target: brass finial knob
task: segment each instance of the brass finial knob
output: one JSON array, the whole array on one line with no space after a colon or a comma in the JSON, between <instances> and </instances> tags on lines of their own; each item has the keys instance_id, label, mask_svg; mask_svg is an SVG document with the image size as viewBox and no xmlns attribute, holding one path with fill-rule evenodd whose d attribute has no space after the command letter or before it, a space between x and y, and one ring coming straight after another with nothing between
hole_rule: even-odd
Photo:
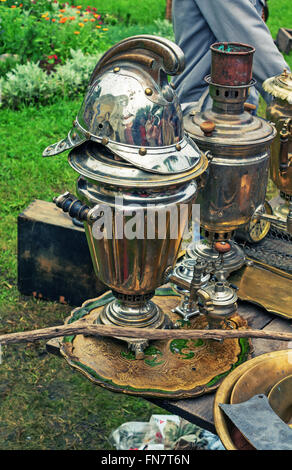
<instances>
[{"instance_id":1,"label":"brass finial knob","mask_svg":"<svg viewBox=\"0 0 292 470\"><path fill-rule=\"evenodd\" d=\"M147 88L145 89L145 93L147 96L151 96L153 94L153 90L151 88Z\"/></svg>"},{"instance_id":2,"label":"brass finial knob","mask_svg":"<svg viewBox=\"0 0 292 470\"><path fill-rule=\"evenodd\" d=\"M223 254L229 252L231 249L231 245L227 242L217 242L214 244L214 248L218 253Z\"/></svg>"},{"instance_id":3,"label":"brass finial knob","mask_svg":"<svg viewBox=\"0 0 292 470\"><path fill-rule=\"evenodd\" d=\"M144 147L141 147L139 150L139 154L142 156L146 155L147 151Z\"/></svg>"},{"instance_id":4,"label":"brass finial knob","mask_svg":"<svg viewBox=\"0 0 292 470\"><path fill-rule=\"evenodd\" d=\"M214 122L212 121L205 121L200 124L200 128L204 134L207 137L212 135L213 131L214 131L216 126Z\"/></svg>"}]
</instances>

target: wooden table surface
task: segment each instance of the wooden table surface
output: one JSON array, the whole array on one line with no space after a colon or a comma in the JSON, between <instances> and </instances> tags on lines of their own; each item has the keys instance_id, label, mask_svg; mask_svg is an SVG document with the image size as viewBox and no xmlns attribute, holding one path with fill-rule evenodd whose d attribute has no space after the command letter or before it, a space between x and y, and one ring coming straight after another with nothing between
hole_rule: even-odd
<instances>
[{"instance_id":1,"label":"wooden table surface","mask_svg":"<svg viewBox=\"0 0 292 470\"><path fill-rule=\"evenodd\" d=\"M159 406L176 415L178 415L195 424L216 434L213 417L213 405L215 393L211 393L195 398L178 400L154 399L147 400ZM288 332L292 333L292 321L269 313L264 309L251 303L239 301L239 314L247 320L250 327L256 329L271 330L281 332ZM252 355L254 357L269 352L277 350L292 348L292 343L284 341L269 340L263 339L252 339L252 342L254 351Z\"/></svg>"}]
</instances>

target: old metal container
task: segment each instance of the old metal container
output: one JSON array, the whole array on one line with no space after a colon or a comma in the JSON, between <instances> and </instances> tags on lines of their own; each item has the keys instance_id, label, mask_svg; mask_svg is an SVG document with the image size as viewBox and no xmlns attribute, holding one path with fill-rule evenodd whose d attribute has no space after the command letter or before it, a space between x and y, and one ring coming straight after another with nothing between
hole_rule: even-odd
<instances>
[{"instance_id":1,"label":"old metal container","mask_svg":"<svg viewBox=\"0 0 292 470\"><path fill-rule=\"evenodd\" d=\"M283 219L287 218L288 212L288 204L292 199L292 107L292 74L284 70L282 74L268 79L263 83L263 88L274 97L271 103L267 108L266 113L266 118L275 124L277 131L277 136L273 142L272 149L270 167L270 174L271 178L279 190L282 198L288 202L281 204L274 209L274 213Z\"/></svg>"},{"instance_id":2,"label":"old metal container","mask_svg":"<svg viewBox=\"0 0 292 470\"><path fill-rule=\"evenodd\" d=\"M274 127L264 120L251 114L245 110L244 104L248 95L248 88L255 82L251 81L244 85L223 85L216 83L211 75L206 78L213 101L213 108L202 112L190 111L185 117L184 122L186 130L202 151L209 152L210 162L208 176L197 201L201 207L201 224L205 231L221 234L230 233L249 222L257 208L264 204L267 184L270 153L270 146L276 134ZM221 56L228 54L229 61L227 66L232 67L232 52L221 51ZM219 60L216 64L219 71L214 71L215 78L222 69ZM233 67L237 65L238 59L236 51ZM251 69L252 55L248 55ZM244 52L247 45L242 45ZM237 45L239 50L241 45Z\"/></svg>"},{"instance_id":3,"label":"old metal container","mask_svg":"<svg viewBox=\"0 0 292 470\"><path fill-rule=\"evenodd\" d=\"M208 167L208 159L184 133L181 111L176 94L168 84L167 74L178 74L183 67L183 53L174 43L157 37L144 35L130 38L122 41L105 53L94 70L86 96L68 137L46 149L43 156L53 155L70 148L69 164L80 176L77 183L78 199L67 193L56 198L55 203L72 216L83 221L96 276L113 291L115 299L106 306L98 318L101 323L127 327L163 328L169 326L169 321L160 308L150 300L158 286L164 283L166 270L174 266L180 247L184 231L187 226L198 191L196 180ZM139 358L143 356L143 351L148 344L147 340L129 339L128 343Z\"/></svg>"},{"instance_id":4,"label":"old metal container","mask_svg":"<svg viewBox=\"0 0 292 470\"><path fill-rule=\"evenodd\" d=\"M276 134L274 127L265 120L255 116L250 113L252 106L245 104L248 94L248 88L256 83L251 79L253 48L244 44L231 44L228 51L228 43L222 43L222 51L219 42L210 48L212 52L212 74L205 79L209 85L209 93L214 102L211 110L199 111L195 108L186 114L184 118L185 129L201 150L207 153L210 162L208 172L205 177L197 202L200 206L201 227L204 231L205 241L191 244L187 250L188 256L217 256L212 247L213 240L229 240L236 229L248 227L256 211L264 207L269 170L270 146ZM244 255L239 253L235 248L226 255L226 272L231 271L241 266L244 261Z\"/></svg>"}]
</instances>

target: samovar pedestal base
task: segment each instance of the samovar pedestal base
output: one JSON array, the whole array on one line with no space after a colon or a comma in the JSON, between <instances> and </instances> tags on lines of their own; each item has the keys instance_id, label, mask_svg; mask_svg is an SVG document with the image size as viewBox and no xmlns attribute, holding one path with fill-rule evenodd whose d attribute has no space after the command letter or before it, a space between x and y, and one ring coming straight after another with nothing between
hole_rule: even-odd
<instances>
[{"instance_id":1,"label":"samovar pedestal base","mask_svg":"<svg viewBox=\"0 0 292 470\"><path fill-rule=\"evenodd\" d=\"M239 269L245 264L246 258L244 252L234 241L228 240L228 242L231 246L230 251L224 254L222 258L223 262L223 266L219 271L223 271L226 278L230 275L230 273ZM218 251L215 250L212 244L206 239L201 239L197 242L194 242L189 245L186 250L186 257L195 259L200 258L204 259L208 262L215 262L218 258Z\"/></svg>"},{"instance_id":2,"label":"samovar pedestal base","mask_svg":"<svg viewBox=\"0 0 292 470\"><path fill-rule=\"evenodd\" d=\"M144 358L137 360L134 352L129 349L127 343L116 338L96 336L75 335L63 338L60 348L60 352L69 364L83 374L95 384L114 392L120 392L132 395L151 397L158 397L170 399L186 398L201 395L216 390L226 375L238 365L249 359L252 349L250 340L245 338L229 338L221 342L197 339L192 340L172 339L151 341L144 351ZM156 291L153 301L164 314L179 328L190 329L206 329L207 321L205 315L200 315L185 322L173 311L180 301L180 297L168 288L161 288ZM72 323L80 319L92 324L98 320L105 306L114 299L111 293L107 292L98 298L86 301L82 306L72 311L67 323ZM236 313L232 317L233 327L242 328L247 328L247 322Z\"/></svg>"},{"instance_id":3,"label":"samovar pedestal base","mask_svg":"<svg viewBox=\"0 0 292 470\"><path fill-rule=\"evenodd\" d=\"M107 325L119 326L128 329L132 327L139 328L172 328L173 324L167 316L163 312L153 301L149 300L149 296L128 296L115 293L116 299L112 301L104 307L97 319L96 322ZM127 342L129 349L135 353L136 359L144 359L144 351L149 345L149 341L146 339L124 338L116 338Z\"/></svg>"}]
</instances>

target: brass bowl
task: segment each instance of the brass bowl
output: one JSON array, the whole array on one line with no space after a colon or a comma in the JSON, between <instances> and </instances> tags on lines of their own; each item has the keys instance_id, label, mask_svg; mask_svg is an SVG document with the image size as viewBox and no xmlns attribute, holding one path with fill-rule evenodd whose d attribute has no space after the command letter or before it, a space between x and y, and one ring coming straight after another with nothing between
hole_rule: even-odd
<instances>
[{"instance_id":1,"label":"brass bowl","mask_svg":"<svg viewBox=\"0 0 292 470\"><path fill-rule=\"evenodd\" d=\"M227 450L252 449L254 448L247 442L219 407L219 403L238 403L247 400L256 394L261 393L268 394L273 386L281 379L292 374L292 349L275 351L258 356L246 362L235 369L226 377L218 389L215 396L213 413L214 415L214 421L217 433L222 443ZM245 380L241 379L245 374ZM240 383L237 385L240 379Z\"/></svg>"},{"instance_id":2,"label":"brass bowl","mask_svg":"<svg viewBox=\"0 0 292 470\"><path fill-rule=\"evenodd\" d=\"M289 375L274 385L268 394L268 398L271 406L281 419L291 427L292 427L292 375Z\"/></svg>"}]
</instances>

